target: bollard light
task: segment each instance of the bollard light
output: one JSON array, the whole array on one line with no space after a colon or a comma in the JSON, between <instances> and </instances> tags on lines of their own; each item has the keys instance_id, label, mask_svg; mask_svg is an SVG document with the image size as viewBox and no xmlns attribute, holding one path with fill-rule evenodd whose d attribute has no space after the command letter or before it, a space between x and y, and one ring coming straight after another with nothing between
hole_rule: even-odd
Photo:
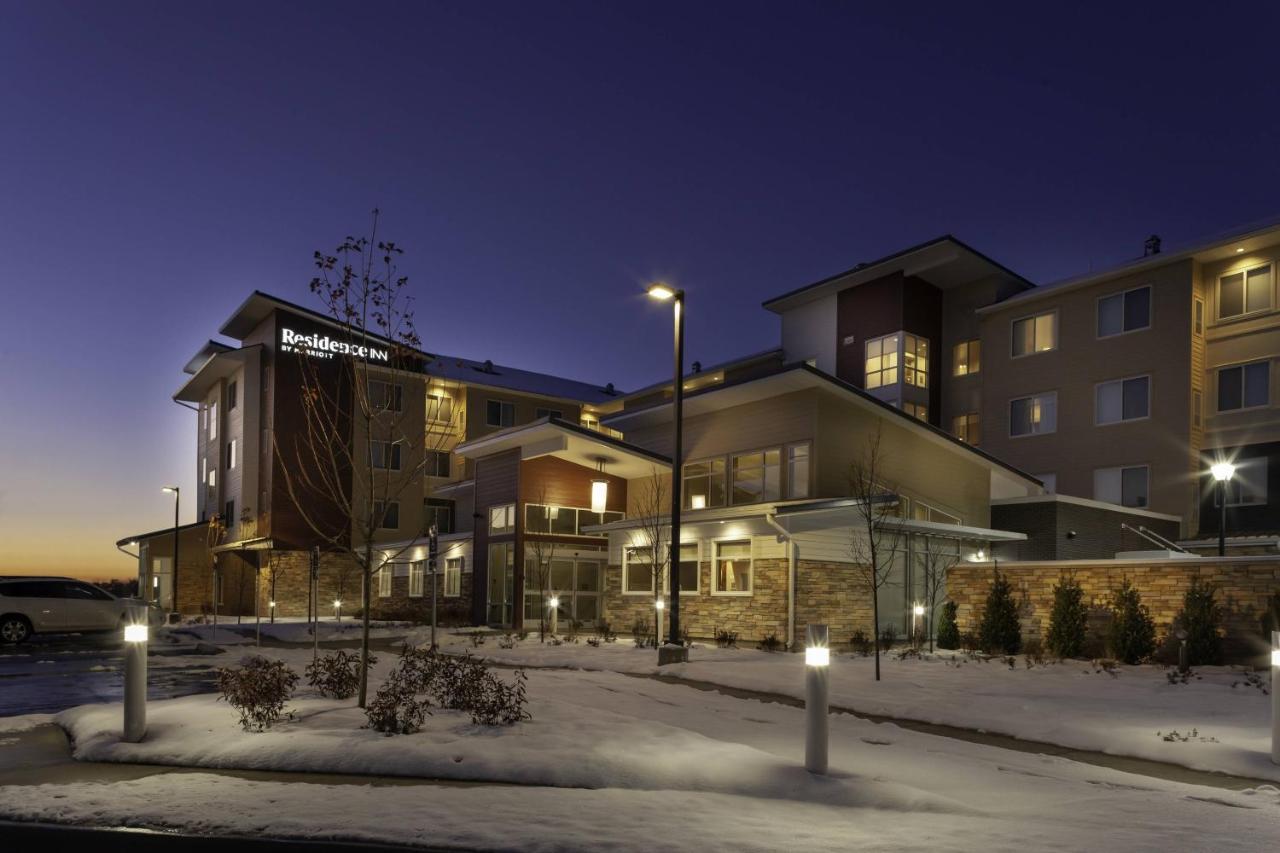
<instances>
[{"instance_id":1,"label":"bollard light","mask_svg":"<svg viewBox=\"0 0 1280 853\"><path fill-rule=\"evenodd\" d=\"M655 600L655 607L658 611L662 611L665 607L665 602L663 598L659 598Z\"/></svg>"},{"instance_id":2,"label":"bollard light","mask_svg":"<svg viewBox=\"0 0 1280 853\"><path fill-rule=\"evenodd\" d=\"M557 634L558 628L558 609L561 601L557 595L554 595L548 599L548 605L550 609L550 633L553 637Z\"/></svg>"},{"instance_id":3,"label":"bollard light","mask_svg":"<svg viewBox=\"0 0 1280 853\"><path fill-rule=\"evenodd\" d=\"M553 610L558 609L560 602L559 598L556 596L552 596L549 600L548 604Z\"/></svg>"},{"instance_id":4,"label":"bollard light","mask_svg":"<svg viewBox=\"0 0 1280 853\"><path fill-rule=\"evenodd\" d=\"M125 674L123 741L133 743L141 742L146 732L147 662L149 632L146 624L131 624L124 627L125 652Z\"/></svg>"},{"instance_id":5,"label":"bollard light","mask_svg":"<svg viewBox=\"0 0 1280 853\"><path fill-rule=\"evenodd\" d=\"M275 608L277 603L274 601L270 601L269 603L269 607L270 609L274 609Z\"/></svg>"},{"instance_id":6,"label":"bollard light","mask_svg":"<svg viewBox=\"0 0 1280 853\"><path fill-rule=\"evenodd\" d=\"M1271 655L1272 677L1271 693L1272 707L1272 749L1271 756L1273 763L1280 764L1280 631L1272 631L1272 650Z\"/></svg>"},{"instance_id":7,"label":"bollard light","mask_svg":"<svg viewBox=\"0 0 1280 853\"><path fill-rule=\"evenodd\" d=\"M823 624L809 624L806 630L806 677L805 706L806 724L805 767L810 773L826 774L828 766L829 665L830 661L829 636L828 627Z\"/></svg>"}]
</instances>

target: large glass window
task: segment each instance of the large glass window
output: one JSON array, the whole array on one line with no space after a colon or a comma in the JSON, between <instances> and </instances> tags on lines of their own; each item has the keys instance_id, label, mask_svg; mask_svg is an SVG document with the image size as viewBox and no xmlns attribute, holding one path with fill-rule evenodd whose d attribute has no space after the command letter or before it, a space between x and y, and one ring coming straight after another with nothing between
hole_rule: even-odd
<instances>
[{"instance_id":1,"label":"large glass window","mask_svg":"<svg viewBox=\"0 0 1280 853\"><path fill-rule=\"evenodd\" d=\"M652 550L651 546L629 546L624 551L624 592L631 594L653 594ZM699 564L698 543L682 543L679 572L681 593L697 594L699 590ZM663 593L670 591L669 572L663 571Z\"/></svg>"},{"instance_id":2,"label":"large glass window","mask_svg":"<svg viewBox=\"0 0 1280 853\"><path fill-rule=\"evenodd\" d=\"M906 401L899 404L901 410L915 418L922 421L928 421L928 405Z\"/></svg>"},{"instance_id":3,"label":"large glass window","mask_svg":"<svg viewBox=\"0 0 1280 853\"><path fill-rule=\"evenodd\" d=\"M715 542L715 565L713 594L734 594L744 595L752 593L752 574L751 545L749 540Z\"/></svg>"},{"instance_id":4,"label":"large glass window","mask_svg":"<svg viewBox=\"0 0 1280 853\"><path fill-rule=\"evenodd\" d=\"M865 345L865 388L870 389L898 383L899 351L900 336L895 334L875 339L868 340Z\"/></svg>"},{"instance_id":5,"label":"large glass window","mask_svg":"<svg viewBox=\"0 0 1280 853\"><path fill-rule=\"evenodd\" d=\"M1272 292L1272 266L1267 264L1228 274L1218 278L1218 319L1226 319L1251 313L1270 309L1273 303Z\"/></svg>"},{"instance_id":6,"label":"large glass window","mask_svg":"<svg viewBox=\"0 0 1280 853\"><path fill-rule=\"evenodd\" d=\"M381 501L374 501L374 519L379 522L380 529L397 529L399 526L399 502L394 501L386 503L384 513L384 503Z\"/></svg>"},{"instance_id":7,"label":"large glass window","mask_svg":"<svg viewBox=\"0 0 1280 853\"><path fill-rule=\"evenodd\" d=\"M497 400L488 400L486 410L486 422L488 426L503 427L509 427L514 425L515 415L515 408L514 403Z\"/></svg>"},{"instance_id":8,"label":"large glass window","mask_svg":"<svg viewBox=\"0 0 1280 853\"><path fill-rule=\"evenodd\" d=\"M394 569L394 564L387 563L383 565L378 571L378 596L382 598L390 597L392 589L392 577Z\"/></svg>"},{"instance_id":9,"label":"large glass window","mask_svg":"<svg viewBox=\"0 0 1280 853\"><path fill-rule=\"evenodd\" d=\"M525 507L525 532L532 533L554 534L573 536L604 536L608 534L591 533L585 532L583 528L619 520L625 516L622 512L612 511L601 513L592 512L589 508L578 508L527 503Z\"/></svg>"},{"instance_id":10,"label":"large glass window","mask_svg":"<svg viewBox=\"0 0 1280 853\"><path fill-rule=\"evenodd\" d=\"M981 342L977 340L971 340L955 345L953 355L953 376L961 376L979 373L981 369Z\"/></svg>"},{"instance_id":11,"label":"large glass window","mask_svg":"<svg viewBox=\"0 0 1280 853\"><path fill-rule=\"evenodd\" d=\"M791 499L806 498L809 494L810 468L810 447L809 443L788 445L787 450L787 497Z\"/></svg>"},{"instance_id":12,"label":"large glass window","mask_svg":"<svg viewBox=\"0 0 1280 853\"><path fill-rule=\"evenodd\" d=\"M423 526L424 531L429 531L433 524L438 535L454 533L453 518L453 503L445 501L435 501L431 499L425 499L424 503Z\"/></svg>"},{"instance_id":13,"label":"large glass window","mask_svg":"<svg viewBox=\"0 0 1280 853\"><path fill-rule=\"evenodd\" d=\"M1151 290L1150 285L1107 296L1097 300L1097 337L1107 337L1150 327L1150 312Z\"/></svg>"},{"instance_id":14,"label":"large glass window","mask_svg":"<svg viewBox=\"0 0 1280 853\"><path fill-rule=\"evenodd\" d=\"M1129 507L1145 508L1148 504L1149 468L1145 465L1139 466L1126 466L1098 469L1094 470L1094 499Z\"/></svg>"},{"instance_id":15,"label":"large glass window","mask_svg":"<svg viewBox=\"0 0 1280 853\"><path fill-rule=\"evenodd\" d=\"M775 449L742 454L737 454L732 457L732 480L731 501L734 505L757 503L780 499L780 464L781 458L780 449Z\"/></svg>"},{"instance_id":16,"label":"large glass window","mask_svg":"<svg viewBox=\"0 0 1280 853\"><path fill-rule=\"evenodd\" d=\"M1142 376L1100 383L1096 387L1095 398L1095 422L1100 425L1145 418L1149 416L1149 407L1150 377Z\"/></svg>"},{"instance_id":17,"label":"large glass window","mask_svg":"<svg viewBox=\"0 0 1280 853\"><path fill-rule=\"evenodd\" d=\"M1218 411L1228 411L1269 405L1269 361L1262 361L1218 369Z\"/></svg>"},{"instance_id":18,"label":"large glass window","mask_svg":"<svg viewBox=\"0 0 1280 853\"><path fill-rule=\"evenodd\" d=\"M712 507L722 507L726 505L725 460L721 458L688 463L684 466L682 488L684 509L700 509Z\"/></svg>"},{"instance_id":19,"label":"large glass window","mask_svg":"<svg viewBox=\"0 0 1280 853\"><path fill-rule=\"evenodd\" d=\"M1233 477L1226 484L1228 506L1253 506L1266 504L1268 500L1267 479L1268 462L1265 457L1237 461Z\"/></svg>"},{"instance_id":20,"label":"large glass window","mask_svg":"<svg viewBox=\"0 0 1280 853\"><path fill-rule=\"evenodd\" d=\"M1012 356L1017 357L1056 349L1057 316L1056 312L1048 312L1035 316L1015 320L1012 325Z\"/></svg>"},{"instance_id":21,"label":"large glass window","mask_svg":"<svg viewBox=\"0 0 1280 853\"><path fill-rule=\"evenodd\" d=\"M1010 435L1015 437L1020 436L1051 433L1056 431L1056 391L1010 400Z\"/></svg>"},{"instance_id":22,"label":"large glass window","mask_svg":"<svg viewBox=\"0 0 1280 853\"><path fill-rule=\"evenodd\" d=\"M904 333L903 339L904 343L902 361L904 372L904 380L906 384L924 388L928 387L928 342L926 338Z\"/></svg>"},{"instance_id":23,"label":"large glass window","mask_svg":"<svg viewBox=\"0 0 1280 853\"><path fill-rule=\"evenodd\" d=\"M956 416L953 420L953 434L962 441L974 446L978 446L980 439L980 414L975 412Z\"/></svg>"},{"instance_id":24,"label":"large glass window","mask_svg":"<svg viewBox=\"0 0 1280 853\"><path fill-rule=\"evenodd\" d=\"M508 504L489 507L489 534L494 535L513 533L515 528L515 504Z\"/></svg>"}]
</instances>

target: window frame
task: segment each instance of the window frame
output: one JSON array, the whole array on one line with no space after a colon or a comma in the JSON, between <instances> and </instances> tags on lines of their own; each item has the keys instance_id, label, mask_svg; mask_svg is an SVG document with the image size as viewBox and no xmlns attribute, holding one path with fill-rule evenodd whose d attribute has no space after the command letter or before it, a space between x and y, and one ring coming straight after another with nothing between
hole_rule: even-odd
<instances>
[{"instance_id":1,"label":"window frame","mask_svg":"<svg viewBox=\"0 0 1280 853\"><path fill-rule=\"evenodd\" d=\"M233 470L237 467L238 447L238 440L232 437L227 443L227 470Z\"/></svg>"},{"instance_id":2,"label":"window frame","mask_svg":"<svg viewBox=\"0 0 1280 853\"><path fill-rule=\"evenodd\" d=\"M956 343L952 348L952 356L951 377L956 378L981 374L981 338L974 338ZM960 360L958 356L962 347L965 351L965 362L966 368L964 372L959 372ZM977 361L978 367L973 369L967 366ZM975 350L978 357L974 358Z\"/></svg>"},{"instance_id":3,"label":"window frame","mask_svg":"<svg viewBox=\"0 0 1280 853\"><path fill-rule=\"evenodd\" d=\"M1054 390L1045 392L1036 392L1011 398L1008 403L1008 435L1009 439L1020 438L1026 438L1045 435L1051 435L1057 432L1057 400L1058 392ZM1039 397L1051 397L1054 401L1054 429L1046 431L1034 431L1018 434L1013 433L1013 416L1012 411L1014 403L1021 400L1030 400Z\"/></svg>"},{"instance_id":4,"label":"window frame","mask_svg":"<svg viewBox=\"0 0 1280 853\"><path fill-rule=\"evenodd\" d=\"M652 553L652 546L632 543L622 546L622 563L621 594L625 596L646 596L652 598L654 594L653 573L649 569L650 587L644 590L631 590L628 585L630 554L632 550L644 550ZM695 586L692 590L681 587L681 596L705 594L701 587L701 567L703 554L702 539L681 542L681 550L692 547L695 549ZM663 573L663 596L669 596L670 592L671 567L668 563Z\"/></svg>"},{"instance_id":5,"label":"window frame","mask_svg":"<svg viewBox=\"0 0 1280 853\"><path fill-rule=\"evenodd\" d=\"M227 392L227 411L229 412L236 409L238 402L238 382L234 380L228 383Z\"/></svg>"},{"instance_id":6,"label":"window frame","mask_svg":"<svg viewBox=\"0 0 1280 853\"><path fill-rule=\"evenodd\" d=\"M398 530L400 520L399 516L400 506L400 501L382 501L374 500L374 515L379 518L379 530ZM391 525L387 524L388 520L394 520L395 524Z\"/></svg>"},{"instance_id":7,"label":"window frame","mask_svg":"<svg viewBox=\"0 0 1280 853\"><path fill-rule=\"evenodd\" d=\"M782 448L783 482L785 494L785 499L807 499L812 493L812 479L814 471L812 441L807 441L785 443ZM794 486L794 479L795 459L792 455L793 450L804 448L803 456L805 472L803 493L798 493Z\"/></svg>"},{"instance_id":8,"label":"window frame","mask_svg":"<svg viewBox=\"0 0 1280 853\"><path fill-rule=\"evenodd\" d=\"M1154 291L1151 284L1146 284L1115 291L1095 298L1095 340L1105 340L1139 332L1150 330L1154 324ZM1148 298L1146 325L1130 329L1124 329L1125 311L1125 299L1128 294L1137 292L1142 290L1148 290ZM1104 300L1110 299L1120 297L1121 303L1121 331L1107 334L1103 334L1101 330L1101 305Z\"/></svg>"},{"instance_id":9,"label":"window frame","mask_svg":"<svg viewBox=\"0 0 1280 853\"><path fill-rule=\"evenodd\" d=\"M726 481L726 507L741 506L750 506L777 502L783 499L783 478L785 469L782 446L775 445L769 447L732 452L723 457L725 461ZM733 498L734 482L734 459L758 454L762 456L762 463L760 467L762 494L760 500L742 503L735 502ZM772 498L764 494L767 487L768 455L771 451L778 453L777 474L777 496ZM749 468L742 470L754 470Z\"/></svg>"},{"instance_id":10,"label":"window frame","mask_svg":"<svg viewBox=\"0 0 1280 853\"><path fill-rule=\"evenodd\" d=\"M437 424L452 424L455 406L454 398L446 394L429 392L426 396L426 419L428 423ZM441 411L444 407L448 409L447 417L441 418Z\"/></svg>"},{"instance_id":11,"label":"window frame","mask_svg":"<svg viewBox=\"0 0 1280 853\"><path fill-rule=\"evenodd\" d=\"M952 435L959 440L968 445L974 447L980 446L981 411L972 411L953 416L952 421ZM959 427L963 422L963 434ZM973 433L977 433L977 439L974 438Z\"/></svg>"},{"instance_id":12,"label":"window frame","mask_svg":"<svg viewBox=\"0 0 1280 853\"><path fill-rule=\"evenodd\" d=\"M424 460L424 475L430 477L442 478L446 479L452 476L452 455L449 451L433 450L429 449L425 451ZM440 467L432 463L439 461L442 456L444 460L445 474L438 473Z\"/></svg>"},{"instance_id":13,"label":"window frame","mask_svg":"<svg viewBox=\"0 0 1280 853\"><path fill-rule=\"evenodd\" d=\"M444 564L442 598L456 598L461 597L461 577L463 570L465 557L460 556L455 557L448 557L444 559Z\"/></svg>"},{"instance_id":14,"label":"window frame","mask_svg":"<svg viewBox=\"0 0 1280 853\"><path fill-rule=\"evenodd\" d=\"M755 588L754 581L754 549L751 537L727 537L712 540L711 576L710 581L711 587L710 594L714 596L735 597L753 597ZM719 567L721 560L720 550L725 544L739 544L744 542L748 548L748 589L744 591L724 591L719 588Z\"/></svg>"},{"instance_id":15,"label":"window frame","mask_svg":"<svg viewBox=\"0 0 1280 853\"><path fill-rule=\"evenodd\" d=\"M535 419L540 419L544 417L549 417L564 421L563 409L553 409L546 407L535 407Z\"/></svg>"},{"instance_id":16,"label":"window frame","mask_svg":"<svg viewBox=\"0 0 1280 853\"><path fill-rule=\"evenodd\" d=\"M392 591L392 580L394 573L394 563L385 563L378 569L378 598L387 598L391 597Z\"/></svg>"},{"instance_id":17,"label":"window frame","mask_svg":"<svg viewBox=\"0 0 1280 853\"><path fill-rule=\"evenodd\" d=\"M729 463L727 454L685 461L681 467L682 510L699 511L703 509L721 508L730 506L729 476ZM696 509L692 507L693 492L688 488L689 478L686 474L687 468L693 465L709 465L713 469L717 462L721 467L719 478L723 502L718 504L711 501L712 488L708 488L707 501L704 507ZM706 474L696 475L694 479L707 478L710 487L716 478L716 474L713 470Z\"/></svg>"},{"instance_id":18,"label":"window frame","mask_svg":"<svg viewBox=\"0 0 1280 853\"><path fill-rule=\"evenodd\" d=\"M400 471L402 467L402 446L404 442L398 440L391 441L369 438L369 455L371 468L377 471ZM374 454L375 446L382 446L386 448L386 454Z\"/></svg>"},{"instance_id":19,"label":"window frame","mask_svg":"<svg viewBox=\"0 0 1280 853\"><path fill-rule=\"evenodd\" d=\"M863 388L868 391L893 385L901 384L903 380L903 330L865 340L863 344L863 368L862 372ZM892 352L894 361L892 367L884 367L881 360L881 366L874 371L878 378L877 384L873 385L869 382L870 371L867 365L871 357L867 351L872 344L881 344L880 353L876 358L883 360L885 356L883 342L895 338L895 344ZM883 381L883 375L892 370L893 377L891 381Z\"/></svg>"},{"instance_id":20,"label":"window frame","mask_svg":"<svg viewBox=\"0 0 1280 853\"><path fill-rule=\"evenodd\" d=\"M372 413L386 413L399 414L404 412L404 388L403 384L384 379L368 378L367 383L367 395ZM382 386L381 402L375 401L374 385ZM388 392L390 392L390 402L396 405L382 405L388 401Z\"/></svg>"},{"instance_id":21,"label":"window frame","mask_svg":"<svg viewBox=\"0 0 1280 853\"><path fill-rule=\"evenodd\" d=\"M408 597L413 598L420 598L424 596L426 571L426 560L415 560L409 562L409 574Z\"/></svg>"},{"instance_id":22,"label":"window frame","mask_svg":"<svg viewBox=\"0 0 1280 853\"><path fill-rule=\"evenodd\" d=\"M218 435L218 417L217 413L218 407L218 401L215 399L209 403L209 417L208 422L209 426L208 435L208 441L216 440Z\"/></svg>"},{"instance_id":23,"label":"window frame","mask_svg":"<svg viewBox=\"0 0 1280 853\"><path fill-rule=\"evenodd\" d=\"M1269 502L1268 476L1269 472L1269 457L1250 457L1236 461L1236 473L1226 485L1226 507L1231 508L1247 507L1251 508L1268 506ZM1261 501L1240 501L1241 490L1239 485L1247 480L1254 484L1261 483ZM1241 476L1241 470L1247 467L1261 467L1261 478ZM1214 504L1218 503L1215 496Z\"/></svg>"},{"instance_id":24,"label":"window frame","mask_svg":"<svg viewBox=\"0 0 1280 853\"><path fill-rule=\"evenodd\" d=\"M1017 359L1040 355L1056 351L1060 348L1060 312L1057 307L1046 311L1042 311L1015 318L1010 321L1010 346L1009 350L1011 359ZM1035 320L1043 316L1050 316L1054 319L1052 324L1053 332L1053 346L1044 350L1034 348L1035 343L1033 334L1033 348L1030 352L1019 354L1015 352L1016 336L1014 331L1018 323L1028 320Z\"/></svg>"},{"instance_id":25,"label":"window frame","mask_svg":"<svg viewBox=\"0 0 1280 853\"><path fill-rule=\"evenodd\" d=\"M1137 463L1135 464L1128 464L1101 466L1093 469L1093 483L1092 496L1094 500L1106 503L1111 503L1098 496L1097 477L1100 472L1107 471L1118 471L1120 478L1120 500L1113 504L1131 509L1138 509L1149 510L1151 498L1151 463ZM1140 505L1129 505L1124 503L1123 487L1124 487L1123 477L1126 470L1134 470L1141 469L1146 472L1146 502Z\"/></svg>"},{"instance_id":26,"label":"window frame","mask_svg":"<svg viewBox=\"0 0 1280 853\"><path fill-rule=\"evenodd\" d=\"M1276 309L1276 264L1271 261L1262 263L1236 267L1224 271L1217 275L1214 286L1215 308L1214 323L1228 323L1262 314ZM1268 307L1250 310L1248 303L1248 273L1264 267L1269 268L1270 284L1270 295ZM1238 274L1242 276L1242 313L1223 317L1222 312L1221 286L1223 279Z\"/></svg>"},{"instance_id":27,"label":"window frame","mask_svg":"<svg viewBox=\"0 0 1280 853\"><path fill-rule=\"evenodd\" d=\"M505 400L498 398L486 398L486 426L498 428L509 428L515 425L516 413L516 407L513 401ZM499 408L498 409L499 418L497 423L492 421L491 416L490 407L496 404ZM510 414L510 423L502 423L504 416L509 408Z\"/></svg>"},{"instance_id":28,"label":"window frame","mask_svg":"<svg viewBox=\"0 0 1280 853\"><path fill-rule=\"evenodd\" d=\"M1098 382L1094 384L1094 426L1101 427L1132 423L1150 420L1152 407L1153 385L1151 374L1146 373ZM1132 418L1125 418L1123 410L1124 406L1124 383L1138 380L1147 379L1146 398L1146 412L1143 416ZM1112 385L1118 383L1121 387L1121 417L1115 420L1105 421L1101 420L1101 413L1099 403L1099 394L1103 386Z\"/></svg>"},{"instance_id":29,"label":"window frame","mask_svg":"<svg viewBox=\"0 0 1280 853\"><path fill-rule=\"evenodd\" d=\"M513 535L516 530L517 519L516 514L516 503L492 504L487 508L488 536L498 536ZM505 516L505 524L499 527L494 526L495 510L503 512Z\"/></svg>"},{"instance_id":30,"label":"window frame","mask_svg":"<svg viewBox=\"0 0 1280 853\"><path fill-rule=\"evenodd\" d=\"M1271 382L1271 358L1265 358L1214 367L1215 414L1226 414L1268 408L1272 405ZM1264 363L1267 367L1267 397L1266 402L1254 405L1245 405L1245 377L1244 372L1247 367ZM1223 372L1228 370L1239 370L1241 374L1241 406L1227 409L1221 408L1221 377Z\"/></svg>"}]
</instances>

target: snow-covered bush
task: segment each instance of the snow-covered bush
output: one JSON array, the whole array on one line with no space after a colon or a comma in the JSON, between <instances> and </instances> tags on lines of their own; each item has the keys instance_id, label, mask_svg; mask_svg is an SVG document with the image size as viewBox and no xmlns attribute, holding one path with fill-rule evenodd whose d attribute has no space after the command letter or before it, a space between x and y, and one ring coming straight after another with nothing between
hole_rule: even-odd
<instances>
[{"instance_id":1,"label":"snow-covered bush","mask_svg":"<svg viewBox=\"0 0 1280 853\"><path fill-rule=\"evenodd\" d=\"M1053 603L1046 640L1049 652L1059 658L1079 658L1084 652L1088 614L1088 610L1085 604L1083 588L1076 579L1064 573L1053 590Z\"/></svg>"},{"instance_id":2,"label":"snow-covered bush","mask_svg":"<svg viewBox=\"0 0 1280 853\"><path fill-rule=\"evenodd\" d=\"M1217 587L1212 584L1203 584L1196 578L1185 593L1183 609L1174 622L1187 632L1187 656L1189 665L1220 665L1224 659L1220 635L1221 611L1216 600Z\"/></svg>"},{"instance_id":3,"label":"snow-covered bush","mask_svg":"<svg viewBox=\"0 0 1280 853\"><path fill-rule=\"evenodd\" d=\"M958 604L953 601L947 601L943 606L941 618L937 630L936 642L940 649L956 650L960 647L960 636L957 618Z\"/></svg>"},{"instance_id":4,"label":"snow-covered bush","mask_svg":"<svg viewBox=\"0 0 1280 853\"><path fill-rule=\"evenodd\" d=\"M1012 586L1008 579L996 570L994 579L986 601L978 632L978 642L984 652L994 653L1017 654L1021 645L1021 630Z\"/></svg>"},{"instance_id":5,"label":"snow-covered bush","mask_svg":"<svg viewBox=\"0 0 1280 853\"><path fill-rule=\"evenodd\" d=\"M865 657L870 655L872 651L872 644L865 631L860 629L854 631L851 636L850 643L851 650L858 655Z\"/></svg>"},{"instance_id":6,"label":"snow-covered bush","mask_svg":"<svg viewBox=\"0 0 1280 853\"><path fill-rule=\"evenodd\" d=\"M239 668L223 667L216 670L216 679L220 694L219 699L224 700L240 714L240 724L245 731L264 731L285 716L284 706L291 696L300 677L281 661L252 655L244 657Z\"/></svg>"},{"instance_id":7,"label":"snow-covered bush","mask_svg":"<svg viewBox=\"0 0 1280 853\"><path fill-rule=\"evenodd\" d=\"M369 728L388 734L408 734L418 730L430 713L431 702L420 688L419 673L412 668L407 669L397 666L379 688L365 710Z\"/></svg>"},{"instance_id":8,"label":"snow-covered bush","mask_svg":"<svg viewBox=\"0 0 1280 853\"><path fill-rule=\"evenodd\" d=\"M1114 658L1126 664L1136 664L1150 657L1155 649L1155 628L1147 607L1142 604L1140 595L1127 578L1115 595L1113 601L1113 618L1108 638L1111 653Z\"/></svg>"},{"instance_id":9,"label":"snow-covered bush","mask_svg":"<svg viewBox=\"0 0 1280 853\"><path fill-rule=\"evenodd\" d=\"M308 682L323 696L339 699L345 699L355 695L359 685L360 657L359 653L337 650L326 654L306 666L304 672ZM375 656L369 655L369 665L373 666L378 661Z\"/></svg>"},{"instance_id":10,"label":"snow-covered bush","mask_svg":"<svg viewBox=\"0 0 1280 853\"><path fill-rule=\"evenodd\" d=\"M512 682L508 683L493 673L484 661L467 656L461 657L443 655L431 650L406 648L399 662L378 692L366 712L370 728L389 733L410 733L420 728L432 706L469 712L473 723L483 725L509 725L528 718L524 671L516 670Z\"/></svg>"},{"instance_id":11,"label":"snow-covered bush","mask_svg":"<svg viewBox=\"0 0 1280 853\"><path fill-rule=\"evenodd\" d=\"M777 652L782 651L785 646L782 640L778 637L776 633L771 633L762 638L759 644L759 649L769 652Z\"/></svg>"},{"instance_id":12,"label":"snow-covered bush","mask_svg":"<svg viewBox=\"0 0 1280 853\"><path fill-rule=\"evenodd\" d=\"M715 632L715 639L717 647L722 648L737 648L738 632L733 632L726 629L717 629Z\"/></svg>"}]
</instances>

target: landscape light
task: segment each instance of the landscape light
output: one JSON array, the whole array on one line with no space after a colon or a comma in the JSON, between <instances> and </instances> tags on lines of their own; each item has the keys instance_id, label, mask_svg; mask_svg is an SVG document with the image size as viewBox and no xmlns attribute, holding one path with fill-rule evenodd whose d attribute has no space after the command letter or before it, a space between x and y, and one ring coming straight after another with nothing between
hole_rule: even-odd
<instances>
[{"instance_id":1,"label":"landscape light","mask_svg":"<svg viewBox=\"0 0 1280 853\"><path fill-rule=\"evenodd\" d=\"M147 624L131 624L125 626L123 635L125 640L123 724L123 741L131 743L141 742L146 733L148 629Z\"/></svg>"},{"instance_id":2,"label":"landscape light","mask_svg":"<svg viewBox=\"0 0 1280 853\"><path fill-rule=\"evenodd\" d=\"M913 612L915 616L923 616L925 612L925 607L921 604L916 604L913 608Z\"/></svg>"},{"instance_id":3,"label":"landscape light","mask_svg":"<svg viewBox=\"0 0 1280 853\"><path fill-rule=\"evenodd\" d=\"M665 607L665 601L660 597L655 600L655 607L658 611L662 611Z\"/></svg>"},{"instance_id":4,"label":"landscape light","mask_svg":"<svg viewBox=\"0 0 1280 853\"><path fill-rule=\"evenodd\" d=\"M136 624L126 625L124 631L124 642L133 643L147 642L149 638L148 626L144 625Z\"/></svg>"},{"instance_id":5,"label":"landscape light","mask_svg":"<svg viewBox=\"0 0 1280 853\"><path fill-rule=\"evenodd\" d=\"M825 774L828 768L829 665L830 661L829 636L828 626L823 624L809 624L806 629L805 670L805 707L806 727L805 750L805 767L810 773Z\"/></svg>"},{"instance_id":6,"label":"landscape light","mask_svg":"<svg viewBox=\"0 0 1280 853\"><path fill-rule=\"evenodd\" d=\"M829 666L830 662L830 650L826 647L807 647L805 653L805 661L807 666L816 667L822 667Z\"/></svg>"},{"instance_id":7,"label":"landscape light","mask_svg":"<svg viewBox=\"0 0 1280 853\"><path fill-rule=\"evenodd\" d=\"M558 596L552 596L548 602L549 607L553 609L558 609L560 602Z\"/></svg>"},{"instance_id":8,"label":"landscape light","mask_svg":"<svg viewBox=\"0 0 1280 853\"><path fill-rule=\"evenodd\" d=\"M648 295L652 298L664 301L672 298L677 294L674 290L667 286L660 283L655 283L648 288Z\"/></svg>"},{"instance_id":9,"label":"landscape light","mask_svg":"<svg viewBox=\"0 0 1280 853\"><path fill-rule=\"evenodd\" d=\"M274 601L270 601L269 604L269 608L270 608L274 609L276 606L276 602Z\"/></svg>"}]
</instances>

